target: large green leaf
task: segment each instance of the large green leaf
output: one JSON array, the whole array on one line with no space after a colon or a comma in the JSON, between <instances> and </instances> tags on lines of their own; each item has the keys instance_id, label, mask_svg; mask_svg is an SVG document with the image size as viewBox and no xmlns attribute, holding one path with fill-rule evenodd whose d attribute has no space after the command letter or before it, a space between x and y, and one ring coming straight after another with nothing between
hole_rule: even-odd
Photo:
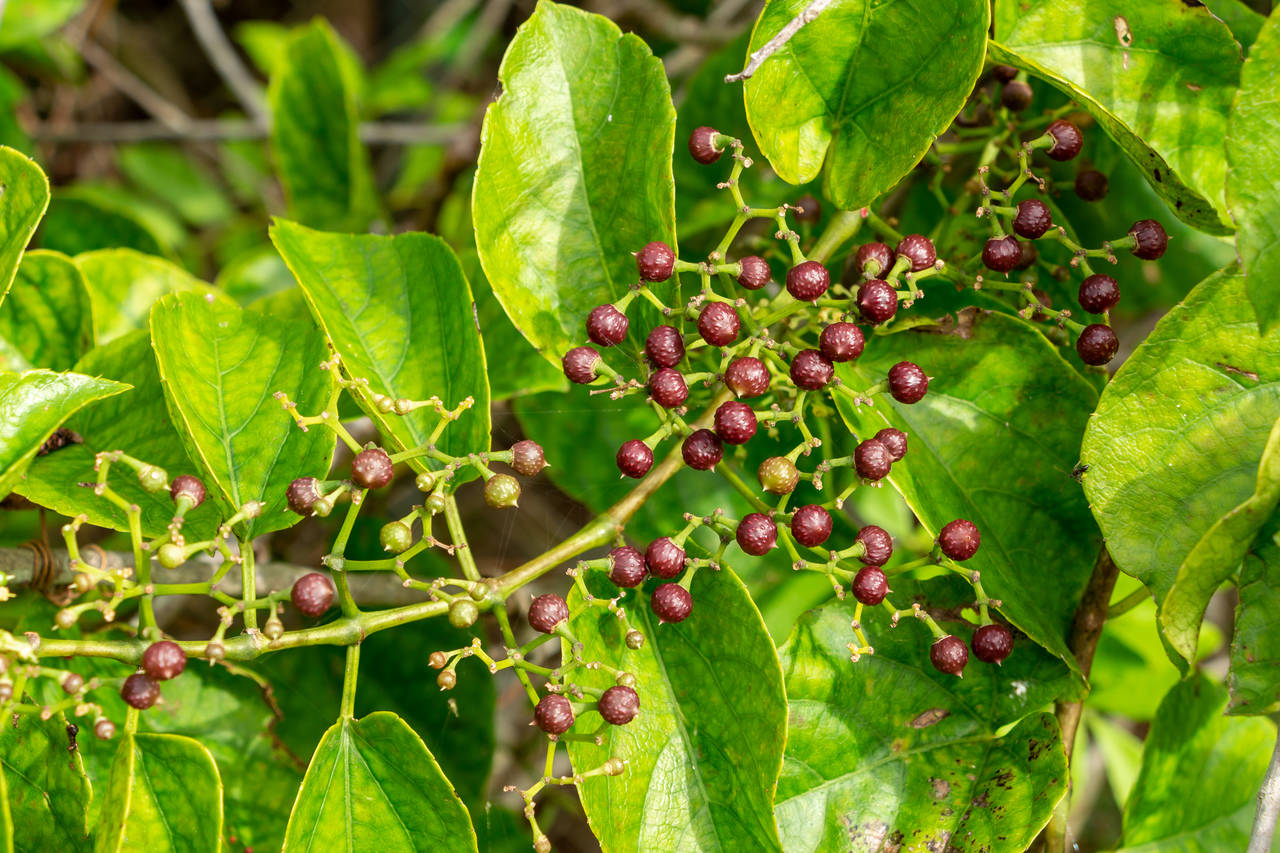
<instances>
[{"instance_id":1,"label":"large green leaf","mask_svg":"<svg viewBox=\"0 0 1280 853\"><path fill-rule=\"evenodd\" d=\"M1085 13L1074 0L996 0L995 39L988 51L991 59L1025 68L1085 106L1147 177L1180 219L1210 233L1229 233L1233 228L1224 203L1226 167L1222 153L1231 101L1240 79L1241 49L1226 26L1200 4L1177 3L1166 0L1093 0Z\"/></svg>"},{"instance_id":2,"label":"large green leaf","mask_svg":"<svg viewBox=\"0 0 1280 853\"><path fill-rule=\"evenodd\" d=\"M489 283L515 325L547 359L554 361L583 338L582 323L593 306L620 298L637 279L632 253L653 240L674 244L674 192L671 168L675 114L662 64L635 35L625 35L608 19L547 0L542 0L511 42L499 72L504 94L487 109L473 194L473 210L479 254Z\"/></svg>"},{"instance_id":3,"label":"large green leaf","mask_svg":"<svg viewBox=\"0 0 1280 853\"><path fill-rule=\"evenodd\" d=\"M1032 326L1008 315L977 313L950 333L907 331L870 341L865 354L852 366L841 366L836 374L853 388L865 388L883 380L890 366L905 359L919 364L932 379L925 399L913 405L898 404L881 393L873 406L853 406L841 394L836 403L850 428L863 439L890 425L909 435L909 451L887 477L932 535L952 519L965 518L978 525L982 535L982 549L964 566L980 571L986 592L1003 601L1002 614L1036 641L1075 668L1075 662L1064 641L1077 602L1091 572L1101 542L1080 489L1071 478L1086 420L1097 399L1092 388Z\"/></svg>"},{"instance_id":4,"label":"large green leaf","mask_svg":"<svg viewBox=\"0 0 1280 853\"><path fill-rule=\"evenodd\" d=\"M1209 277L1157 324L1149 336L1120 369L1103 394L1085 436L1081 452L1085 492L1118 567L1148 585L1162 605L1176 582L1187 585L1186 575L1203 573L1220 581L1237 567L1242 552L1267 516L1254 513L1214 529L1226 511L1240 506L1260 488L1259 461L1280 412L1280 331L1261 338L1241 277L1229 269ZM1194 582L1201 592L1180 604L1179 618L1185 621L1201 599L1208 585L1198 576ZM1178 645L1185 657L1190 641L1185 627ZM1274 494L1261 499L1274 505Z\"/></svg>"},{"instance_id":5,"label":"large green leaf","mask_svg":"<svg viewBox=\"0 0 1280 853\"><path fill-rule=\"evenodd\" d=\"M342 718L330 728L316 749L291 814L284 847L285 852L322 851L329 853L404 853L428 850L449 853L477 850L476 836L465 807L418 735L393 713L377 712L358 720Z\"/></svg>"},{"instance_id":6,"label":"large green leaf","mask_svg":"<svg viewBox=\"0 0 1280 853\"><path fill-rule=\"evenodd\" d=\"M92 301L95 338L99 344L104 344L131 331L146 328L151 307L160 297L173 292L194 291L207 294L214 292L208 286L173 263L157 256L126 248L120 249L113 248L92 251L79 255L74 259L83 276Z\"/></svg>"},{"instance_id":7,"label":"large green leaf","mask_svg":"<svg viewBox=\"0 0 1280 853\"><path fill-rule=\"evenodd\" d=\"M90 402L126 391L129 386L111 381L73 373L58 373L46 370L33 370L22 373L0 372L0 497L8 495L18 484L33 458L50 435L73 413Z\"/></svg>"},{"instance_id":8,"label":"large green leaf","mask_svg":"<svg viewBox=\"0 0 1280 853\"><path fill-rule=\"evenodd\" d=\"M1240 578L1232 643L1229 682L1231 697L1229 712L1236 714L1271 714L1280 708L1280 545L1275 538L1280 532L1280 520L1273 519L1245 556Z\"/></svg>"},{"instance_id":9,"label":"large green leaf","mask_svg":"<svg viewBox=\"0 0 1280 853\"><path fill-rule=\"evenodd\" d=\"M361 405L388 437L407 449L425 445L440 419L433 409L424 406L405 416L383 413L370 401L374 393L418 401L437 396L451 409L472 396L475 405L446 429L439 444L444 451L460 456L489 449L490 414L485 355L474 315L470 288L454 253L440 238L418 232L390 236L333 234L313 231L280 219L271 228L271 238L302 287L314 315L351 376L370 381L358 394Z\"/></svg>"},{"instance_id":10,"label":"large green leaf","mask_svg":"<svg viewBox=\"0 0 1280 853\"><path fill-rule=\"evenodd\" d=\"M1243 850L1248 844L1258 788L1265 774L1276 735L1275 724L1260 718L1239 719L1222 716L1227 700L1226 691L1204 675L1197 674L1175 686L1163 700L1146 740L1141 771L1124 809L1124 853L1210 853L1227 850Z\"/></svg>"},{"instance_id":11,"label":"large green leaf","mask_svg":"<svg viewBox=\"0 0 1280 853\"><path fill-rule=\"evenodd\" d=\"M1033 712L1052 696L1051 676L1065 668L1031 648L1017 648L1003 668L972 661L961 679L936 672L928 662L930 635L924 627L908 620L894 629L879 623L873 636L875 653L852 663L850 655L852 604L837 604L811 611L802 618L781 651L790 711L790 730L776 805L779 826L787 853L837 853L891 849L1023 851L1032 841L1066 791L1066 759L1053 716ZM1009 732L998 737L1001 727L1030 714ZM966 640L970 629L948 626Z\"/></svg>"},{"instance_id":12,"label":"large green leaf","mask_svg":"<svg viewBox=\"0 0 1280 853\"><path fill-rule=\"evenodd\" d=\"M34 161L14 149L0 146L0 251L0 301L8 291L21 257L49 203L50 193L48 180Z\"/></svg>"},{"instance_id":13,"label":"large green leaf","mask_svg":"<svg viewBox=\"0 0 1280 853\"><path fill-rule=\"evenodd\" d=\"M67 719L61 712L44 721L35 715L14 715L12 725L6 724L0 732L0 757L13 829L13 850L34 853L49 851L76 851L89 849L86 814L91 792L83 761L78 753L68 751Z\"/></svg>"},{"instance_id":14,"label":"large green leaf","mask_svg":"<svg viewBox=\"0 0 1280 853\"><path fill-rule=\"evenodd\" d=\"M116 152L117 164L127 179L158 200L174 208L183 219L195 226L222 226L233 218L234 211L226 195L220 186L196 160L180 147L162 143L141 143L120 147Z\"/></svg>"},{"instance_id":15,"label":"large green leaf","mask_svg":"<svg viewBox=\"0 0 1280 853\"><path fill-rule=\"evenodd\" d=\"M1255 42L1267 18L1248 5L1245 0L1210 0L1206 4L1210 10L1227 25L1238 42L1247 52Z\"/></svg>"},{"instance_id":16,"label":"large green leaf","mask_svg":"<svg viewBox=\"0 0 1280 853\"><path fill-rule=\"evenodd\" d=\"M1232 106L1226 142L1227 172L1227 202L1238 230L1236 244L1241 266L1246 278L1246 289L1264 333L1271 332L1280 321L1280 204L1280 191L1272 179L1280 163L1280 79L1276 72L1280 59L1280 13L1273 13L1262 30L1241 73L1240 87Z\"/></svg>"},{"instance_id":17,"label":"large green leaf","mask_svg":"<svg viewBox=\"0 0 1280 853\"><path fill-rule=\"evenodd\" d=\"M145 849L151 853L216 853L220 852L223 816L222 783L212 755L198 741L179 735L148 733L122 734L104 796L104 802L95 834L94 853L113 853Z\"/></svg>"},{"instance_id":18,"label":"large green leaf","mask_svg":"<svg viewBox=\"0 0 1280 853\"><path fill-rule=\"evenodd\" d=\"M225 508L234 510L249 501L265 502L261 515L245 525L254 535L291 526L299 517L287 509L285 495L288 484L298 476L327 476L333 456L336 435L328 429L300 430L273 395L284 392L302 413L319 411L327 403L335 377L320 366L330 356L325 340L309 323L283 320L192 293L176 293L159 300L151 314L151 336L171 415L191 458L199 461L212 482L210 491L221 497Z\"/></svg>"},{"instance_id":19,"label":"large green leaf","mask_svg":"<svg viewBox=\"0 0 1280 853\"><path fill-rule=\"evenodd\" d=\"M568 743L574 770L584 772L615 756L627 761L626 771L619 777L591 777L578 785L590 825L605 850L722 851L781 851L771 806L786 736L786 707L777 655L760 616L740 580L728 569L702 571L692 581L693 614L682 623L659 625L644 598L631 591L624 600L632 625L647 637L642 650L627 650L620 620L600 608L585 608L571 623L586 660L598 660L636 675L641 714L627 726L610 728L602 746L581 740ZM596 689L613 685L612 677L603 671L581 671L573 679ZM577 732L594 732L602 720L590 711L576 725ZM595 595L617 595L617 591L603 577L595 576ZM580 593L571 595L571 609L579 606Z\"/></svg>"},{"instance_id":20,"label":"large green leaf","mask_svg":"<svg viewBox=\"0 0 1280 853\"><path fill-rule=\"evenodd\" d=\"M146 254L157 255L167 254L172 242L160 233L159 223L133 206L129 198L114 188L76 186L58 193L52 200L40 228L38 242L41 247L73 256L100 249L127 247Z\"/></svg>"},{"instance_id":21,"label":"large green leaf","mask_svg":"<svg viewBox=\"0 0 1280 853\"><path fill-rule=\"evenodd\" d=\"M272 115L271 145L292 217L311 226L339 230L363 230L378 212L367 153L359 138L357 95L342 72L337 37L326 22L320 18L297 32L289 42L282 59L274 67L269 93Z\"/></svg>"},{"instance_id":22,"label":"large green leaf","mask_svg":"<svg viewBox=\"0 0 1280 853\"><path fill-rule=\"evenodd\" d=\"M9 293L0 303L0 369L21 370L38 367L60 370L69 370L93 342L92 307L82 276L70 259L57 253L35 250L24 255Z\"/></svg>"},{"instance_id":23,"label":"large green leaf","mask_svg":"<svg viewBox=\"0 0 1280 853\"><path fill-rule=\"evenodd\" d=\"M835 0L762 64L745 85L747 114L759 146L781 178L795 184L815 179L825 164L824 194L840 208L852 209L869 204L893 186L920 161L936 136L945 130L963 107L983 66L989 17L987 0L923 0L919 2L878 3L870 0ZM757 51L809 5L810 0L769 0L755 26L749 49Z\"/></svg>"},{"instance_id":24,"label":"large green leaf","mask_svg":"<svg viewBox=\"0 0 1280 853\"><path fill-rule=\"evenodd\" d=\"M7 5L0 29L0 50L9 50L47 37L64 24L86 5L85 0L11 0Z\"/></svg>"}]
</instances>

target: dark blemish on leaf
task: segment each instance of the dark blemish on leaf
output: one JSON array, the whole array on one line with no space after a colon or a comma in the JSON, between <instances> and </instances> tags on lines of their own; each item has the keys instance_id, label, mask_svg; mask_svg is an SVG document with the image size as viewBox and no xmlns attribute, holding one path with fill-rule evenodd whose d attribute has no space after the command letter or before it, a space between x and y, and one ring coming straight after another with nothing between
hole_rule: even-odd
<instances>
[{"instance_id":1,"label":"dark blemish on leaf","mask_svg":"<svg viewBox=\"0 0 1280 853\"><path fill-rule=\"evenodd\" d=\"M973 808L988 808L990 804L988 796L988 791L983 791L974 798L972 804Z\"/></svg>"},{"instance_id":2,"label":"dark blemish on leaf","mask_svg":"<svg viewBox=\"0 0 1280 853\"><path fill-rule=\"evenodd\" d=\"M1154 179L1158 182L1162 182L1163 180L1160 169L1156 168L1153 172Z\"/></svg>"},{"instance_id":3,"label":"dark blemish on leaf","mask_svg":"<svg viewBox=\"0 0 1280 853\"><path fill-rule=\"evenodd\" d=\"M940 800L948 796L951 787L949 782L943 779L931 778L930 783L932 787L932 793L934 798Z\"/></svg>"},{"instance_id":4,"label":"dark blemish on leaf","mask_svg":"<svg viewBox=\"0 0 1280 853\"><path fill-rule=\"evenodd\" d=\"M913 728L920 729L926 728L936 724L949 715L949 711L944 709L934 708L925 711L912 720L910 724Z\"/></svg>"},{"instance_id":5,"label":"dark blemish on leaf","mask_svg":"<svg viewBox=\"0 0 1280 853\"><path fill-rule=\"evenodd\" d=\"M1259 376L1256 372L1237 367L1223 362L1215 362L1216 366L1227 372L1246 377L1254 381L1259 381Z\"/></svg>"},{"instance_id":6,"label":"dark blemish on leaf","mask_svg":"<svg viewBox=\"0 0 1280 853\"><path fill-rule=\"evenodd\" d=\"M943 853L950 849L949 843L951 838L951 833L948 831L942 831L937 839L933 839L926 841L926 849L933 853Z\"/></svg>"},{"instance_id":7,"label":"dark blemish on leaf","mask_svg":"<svg viewBox=\"0 0 1280 853\"><path fill-rule=\"evenodd\" d=\"M889 829L888 825L882 821L873 820L863 824L850 825L850 819L847 815L840 819L848 827L847 832L850 844L850 849L858 849L877 850L882 849Z\"/></svg>"},{"instance_id":8,"label":"dark blemish on leaf","mask_svg":"<svg viewBox=\"0 0 1280 853\"><path fill-rule=\"evenodd\" d=\"M72 444L83 444L83 438L71 430L61 426L45 441L37 451L37 456L45 456Z\"/></svg>"}]
</instances>

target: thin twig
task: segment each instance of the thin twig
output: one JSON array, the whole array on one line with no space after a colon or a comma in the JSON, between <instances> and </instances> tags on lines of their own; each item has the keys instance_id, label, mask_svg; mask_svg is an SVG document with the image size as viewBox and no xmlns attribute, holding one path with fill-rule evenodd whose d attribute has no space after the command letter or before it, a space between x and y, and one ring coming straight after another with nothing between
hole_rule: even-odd
<instances>
[{"instance_id":1,"label":"thin twig","mask_svg":"<svg viewBox=\"0 0 1280 853\"><path fill-rule=\"evenodd\" d=\"M175 132L184 130L192 121L185 111L171 103L140 78L121 64L105 49L90 39L85 39L79 48L82 57L116 87L161 123Z\"/></svg>"},{"instance_id":2,"label":"thin twig","mask_svg":"<svg viewBox=\"0 0 1280 853\"><path fill-rule=\"evenodd\" d=\"M94 122L55 128L45 124L34 129L30 135L39 142L125 143L155 141L195 142L264 139L269 133L268 128L245 120L214 120L192 119L179 128L157 121ZM360 137L366 144L445 144L470 131L470 125L464 122L441 124L385 121L360 125Z\"/></svg>"},{"instance_id":3,"label":"thin twig","mask_svg":"<svg viewBox=\"0 0 1280 853\"><path fill-rule=\"evenodd\" d=\"M250 116L260 125L267 126L269 116L262 88L245 65L241 61L234 48L219 24L209 0L182 0L183 9L195 35L214 68Z\"/></svg>"},{"instance_id":4,"label":"thin twig","mask_svg":"<svg viewBox=\"0 0 1280 853\"><path fill-rule=\"evenodd\" d=\"M1280 809L1280 738L1278 738L1268 771L1257 795L1258 807L1255 817L1247 853L1267 853L1271 850Z\"/></svg>"},{"instance_id":5,"label":"thin twig","mask_svg":"<svg viewBox=\"0 0 1280 853\"><path fill-rule=\"evenodd\" d=\"M761 48L750 55L748 63L742 72L725 76L726 84L749 79L766 60L784 46L802 27L816 19L833 0L813 0L810 4L788 23Z\"/></svg>"}]
</instances>

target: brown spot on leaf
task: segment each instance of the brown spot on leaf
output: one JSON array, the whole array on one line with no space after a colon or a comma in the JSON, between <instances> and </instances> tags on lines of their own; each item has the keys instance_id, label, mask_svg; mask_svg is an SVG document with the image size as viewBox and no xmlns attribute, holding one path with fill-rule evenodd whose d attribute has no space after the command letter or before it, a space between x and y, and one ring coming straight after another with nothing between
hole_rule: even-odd
<instances>
[{"instance_id":1,"label":"brown spot on leaf","mask_svg":"<svg viewBox=\"0 0 1280 853\"><path fill-rule=\"evenodd\" d=\"M931 778L930 782L932 789L933 798L940 800L948 796L951 787L949 782L943 779L935 778Z\"/></svg>"},{"instance_id":2,"label":"brown spot on leaf","mask_svg":"<svg viewBox=\"0 0 1280 853\"><path fill-rule=\"evenodd\" d=\"M1256 372L1238 367L1222 362L1215 362L1216 366L1226 372L1246 377L1254 381L1259 381L1260 377Z\"/></svg>"},{"instance_id":3,"label":"brown spot on leaf","mask_svg":"<svg viewBox=\"0 0 1280 853\"><path fill-rule=\"evenodd\" d=\"M949 711L945 709L937 708L924 711L911 721L910 724L913 728L920 729L926 728L936 724L949 715Z\"/></svg>"}]
</instances>

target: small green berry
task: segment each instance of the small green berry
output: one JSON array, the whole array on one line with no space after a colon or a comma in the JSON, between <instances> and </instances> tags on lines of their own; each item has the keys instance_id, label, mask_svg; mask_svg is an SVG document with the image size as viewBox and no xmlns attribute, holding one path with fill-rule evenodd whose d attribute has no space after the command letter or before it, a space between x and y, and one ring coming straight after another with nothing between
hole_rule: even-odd
<instances>
[{"instance_id":1,"label":"small green berry","mask_svg":"<svg viewBox=\"0 0 1280 853\"><path fill-rule=\"evenodd\" d=\"M435 472L428 471L417 474L415 478L415 485L418 490L424 493L430 493L434 489L436 482L436 477Z\"/></svg>"},{"instance_id":2,"label":"small green berry","mask_svg":"<svg viewBox=\"0 0 1280 853\"><path fill-rule=\"evenodd\" d=\"M508 508L517 506L521 490L519 482L514 477L504 474L493 475L484 485L484 497L486 502L490 507L495 509Z\"/></svg>"},{"instance_id":3,"label":"small green berry","mask_svg":"<svg viewBox=\"0 0 1280 853\"><path fill-rule=\"evenodd\" d=\"M158 550L157 555L157 560L163 568L174 569L181 565L186 560L185 549L181 546L172 542L164 543Z\"/></svg>"},{"instance_id":4,"label":"small green berry","mask_svg":"<svg viewBox=\"0 0 1280 853\"><path fill-rule=\"evenodd\" d=\"M394 521L383 526L380 532L379 541L385 551L395 554L400 554L413 545L413 534L409 526L402 522Z\"/></svg>"},{"instance_id":5,"label":"small green berry","mask_svg":"<svg viewBox=\"0 0 1280 853\"><path fill-rule=\"evenodd\" d=\"M138 472L138 479L143 489L148 492L154 494L167 490L168 486L168 475L164 469L151 465L146 465Z\"/></svg>"},{"instance_id":6,"label":"small green berry","mask_svg":"<svg viewBox=\"0 0 1280 853\"><path fill-rule=\"evenodd\" d=\"M455 628L466 628L475 624L479 614L479 610L476 604L469 599L457 599L451 605L449 611L449 621Z\"/></svg>"}]
</instances>

